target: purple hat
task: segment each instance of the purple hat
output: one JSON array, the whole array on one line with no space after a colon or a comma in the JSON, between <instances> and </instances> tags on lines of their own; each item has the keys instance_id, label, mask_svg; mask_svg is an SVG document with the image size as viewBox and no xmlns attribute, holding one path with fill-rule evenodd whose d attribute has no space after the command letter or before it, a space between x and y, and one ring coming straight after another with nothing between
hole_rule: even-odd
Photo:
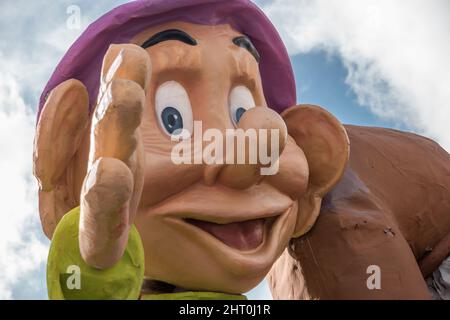
<instances>
[{"instance_id":1,"label":"purple hat","mask_svg":"<svg viewBox=\"0 0 450 320\"><path fill-rule=\"evenodd\" d=\"M236 30L249 37L261 56L260 69L265 97L269 107L280 112L296 103L296 89L293 71L287 51L276 29L262 11L249 0L179 0L175 1L161 0L138 0L118 7L106 14L90 25L70 48L57 67L46 86L40 98L38 113L38 120L48 93L62 82L72 78L80 80L88 88L91 111L95 104L98 92L102 60L110 44L129 43L132 38L147 28L173 21L181 21L205 25L229 24Z\"/></svg>"}]
</instances>

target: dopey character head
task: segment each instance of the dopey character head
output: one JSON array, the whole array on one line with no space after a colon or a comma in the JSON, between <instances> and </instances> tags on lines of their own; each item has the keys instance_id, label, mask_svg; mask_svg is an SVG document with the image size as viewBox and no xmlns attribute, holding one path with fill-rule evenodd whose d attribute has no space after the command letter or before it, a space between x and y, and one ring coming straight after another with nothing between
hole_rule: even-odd
<instances>
[{"instance_id":1,"label":"dopey character head","mask_svg":"<svg viewBox=\"0 0 450 320\"><path fill-rule=\"evenodd\" d=\"M348 158L348 140L342 125L325 110L314 106L296 106L295 83L287 52L276 30L258 7L247 0L192 1L138 1L118 7L91 25L69 50L57 68L42 95L35 151L35 173L40 183L39 197L41 218L45 233L51 238L56 224L67 211L79 205L83 187L96 163L96 144L93 140L100 129L95 128L102 118L99 108L104 98L113 99L119 92L142 105L138 128L138 165L134 167L131 188L135 203L128 206L130 219L138 228L145 250L145 274L147 278L166 282L184 289L242 293L256 286L268 272L291 238L302 235L311 228L319 212L322 198L341 176ZM171 154L176 143L170 137L180 129L193 134L195 121L201 122L203 130L214 129L224 133L230 129L277 130L278 138L277 172L272 175L261 175L261 163L174 163ZM138 99L129 96L134 92L118 81L111 83L111 73L120 69L124 73L148 71L138 81L145 93ZM47 97L58 88L65 88L58 98L61 105L51 110ZM111 135L104 142L117 150L129 148ZM251 143L234 146L247 159ZM181 140L192 141L193 135L187 134ZM262 143L260 148L270 148L270 144Z\"/></svg>"}]
</instances>

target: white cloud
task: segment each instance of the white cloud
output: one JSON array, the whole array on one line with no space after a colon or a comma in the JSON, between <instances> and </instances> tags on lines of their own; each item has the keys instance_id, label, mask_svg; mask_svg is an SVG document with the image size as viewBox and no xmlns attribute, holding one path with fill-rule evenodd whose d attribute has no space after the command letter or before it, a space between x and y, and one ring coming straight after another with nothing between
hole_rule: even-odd
<instances>
[{"instance_id":1,"label":"white cloud","mask_svg":"<svg viewBox=\"0 0 450 320\"><path fill-rule=\"evenodd\" d=\"M359 104L369 107L372 112L385 119L392 120L409 128L437 140L450 151L450 4L447 0L406 0L343 0L339 1L319 0L267 0L262 3L264 9L280 32L291 54L306 53L316 50L322 50L340 56L348 71L347 83L357 95Z\"/></svg>"},{"instance_id":2,"label":"white cloud","mask_svg":"<svg viewBox=\"0 0 450 320\"><path fill-rule=\"evenodd\" d=\"M33 232L37 229L35 224L36 218L37 190L31 182L31 159L32 141L34 122L34 115L24 102L20 95L19 85L10 74L3 73L0 82L0 105L3 106L0 113L0 149L2 153L0 160L0 174L2 181L0 185L0 203L2 204L0 230L0 298L12 298L10 288L16 280L20 279L27 273L40 266L45 258L47 250L45 244L39 239L39 235Z\"/></svg>"},{"instance_id":3,"label":"white cloud","mask_svg":"<svg viewBox=\"0 0 450 320\"><path fill-rule=\"evenodd\" d=\"M19 6L15 7L10 3L2 3L0 11L2 42L0 46L0 68L2 76L0 80L0 148L2 155L0 159L0 175L2 179L0 186L0 201L2 205L0 231L0 299L14 299L14 287L21 286L24 291L36 291L28 286L45 266L48 244L41 230L37 205L37 186L32 174L32 156L35 119L35 108L40 92L59 57L64 52L46 42L47 31L52 31L52 23L44 23L35 14L35 10L39 12L42 6L26 4L19 1Z\"/></svg>"}]
</instances>

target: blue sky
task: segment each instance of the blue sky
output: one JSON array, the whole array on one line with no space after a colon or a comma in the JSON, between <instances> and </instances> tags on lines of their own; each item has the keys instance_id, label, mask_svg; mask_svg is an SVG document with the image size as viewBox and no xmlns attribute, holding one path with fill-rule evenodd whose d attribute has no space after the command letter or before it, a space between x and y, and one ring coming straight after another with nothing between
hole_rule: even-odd
<instances>
[{"instance_id":1,"label":"blue sky","mask_svg":"<svg viewBox=\"0 0 450 320\"><path fill-rule=\"evenodd\" d=\"M450 3L445 0L411 0L407 2L400 0L347 0L337 1L315 0L262 0L257 2L270 18L279 31L290 53L297 83L298 102L317 104L326 108L347 124L389 127L417 132L435 139L450 151L450 58ZM46 299L45 262L49 243L41 231L37 206L37 186L32 174L31 158L36 104L41 91L57 63L69 46L91 22L117 5L127 1L109 0L90 1L86 0L19 0L0 3L0 110L0 149L4 150L0 159L0 175L7 183L0 184L0 199L3 209L0 215L0 299ZM68 29L67 24L67 8L72 5L79 6L81 14L80 29ZM264 283L250 294L250 298L271 298Z\"/></svg>"},{"instance_id":2,"label":"blue sky","mask_svg":"<svg viewBox=\"0 0 450 320\"><path fill-rule=\"evenodd\" d=\"M314 104L325 107L329 111L335 115L342 123L366 126L395 127L396 124L386 119L383 119L373 113L366 107L358 104L357 98L355 94L345 82L348 73L338 56L328 54L323 51L315 51L310 53L294 55L291 59L295 74L297 89L297 97L298 103L305 104Z\"/></svg>"}]
</instances>

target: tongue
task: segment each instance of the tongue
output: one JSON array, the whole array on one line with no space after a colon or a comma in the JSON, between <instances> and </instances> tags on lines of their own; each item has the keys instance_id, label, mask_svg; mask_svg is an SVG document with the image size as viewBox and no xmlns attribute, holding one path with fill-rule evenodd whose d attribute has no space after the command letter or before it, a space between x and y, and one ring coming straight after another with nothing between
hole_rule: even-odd
<instances>
[{"instance_id":1,"label":"tongue","mask_svg":"<svg viewBox=\"0 0 450 320\"><path fill-rule=\"evenodd\" d=\"M254 249L258 247L263 242L264 228L264 219L251 220L249 221L226 224L218 224L202 221L191 219L186 220L192 224L211 234L229 246L242 251Z\"/></svg>"}]
</instances>

